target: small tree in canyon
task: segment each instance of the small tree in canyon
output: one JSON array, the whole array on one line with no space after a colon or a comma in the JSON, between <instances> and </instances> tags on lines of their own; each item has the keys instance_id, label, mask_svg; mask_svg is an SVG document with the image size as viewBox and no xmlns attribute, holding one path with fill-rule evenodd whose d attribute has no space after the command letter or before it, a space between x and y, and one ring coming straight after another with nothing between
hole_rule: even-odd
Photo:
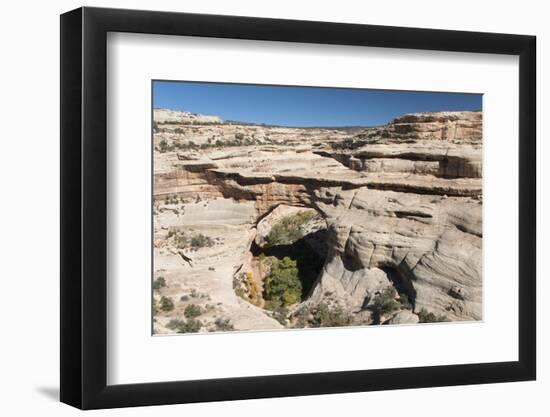
<instances>
[{"instance_id":1,"label":"small tree in canyon","mask_svg":"<svg viewBox=\"0 0 550 417\"><path fill-rule=\"evenodd\" d=\"M275 261L271 265L271 269L269 274L266 278L264 283L265 299L271 301L279 301L285 306L294 304L300 301L302 293L302 285L298 275L298 270L296 261L284 256L284 259Z\"/></svg>"}]
</instances>

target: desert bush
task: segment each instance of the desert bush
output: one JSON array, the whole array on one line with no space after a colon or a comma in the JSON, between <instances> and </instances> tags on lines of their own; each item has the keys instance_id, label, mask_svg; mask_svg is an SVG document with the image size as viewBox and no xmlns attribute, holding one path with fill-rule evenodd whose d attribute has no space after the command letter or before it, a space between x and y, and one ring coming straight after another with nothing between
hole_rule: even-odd
<instances>
[{"instance_id":1,"label":"desert bush","mask_svg":"<svg viewBox=\"0 0 550 417\"><path fill-rule=\"evenodd\" d=\"M162 153L163 153L175 150L175 146L174 144L170 145L168 143L165 139L163 139L159 142L158 151Z\"/></svg>"},{"instance_id":2,"label":"desert bush","mask_svg":"<svg viewBox=\"0 0 550 417\"><path fill-rule=\"evenodd\" d=\"M309 211L302 211L290 216L285 217L273 226L267 237L268 246L283 245L290 244L302 238L303 236L302 226L312 220L316 215L316 213Z\"/></svg>"},{"instance_id":3,"label":"desert bush","mask_svg":"<svg viewBox=\"0 0 550 417\"><path fill-rule=\"evenodd\" d=\"M184 249L190 246L194 248L211 247L215 243L213 239L200 233L191 237L187 236L185 232L174 229L169 229L167 236L169 238L173 238L175 246L179 249ZM174 212L179 213L179 210L175 209Z\"/></svg>"},{"instance_id":4,"label":"desert bush","mask_svg":"<svg viewBox=\"0 0 550 417\"><path fill-rule=\"evenodd\" d=\"M164 277L161 276L159 277L153 281L153 288L154 290L158 290L163 287L166 287L166 282Z\"/></svg>"},{"instance_id":5,"label":"desert bush","mask_svg":"<svg viewBox=\"0 0 550 417\"><path fill-rule=\"evenodd\" d=\"M270 310L272 314L271 314L273 318L283 325L287 325L287 319L289 312L285 305L281 301L275 300L270 300L265 303L264 307L266 310Z\"/></svg>"},{"instance_id":6,"label":"desert bush","mask_svg":"<svg viewBox=\"0 0 550 417\"><path fill-rule=\"evenodd\" d=\"M234 326L231 323L229 319L227 319L219 318L215 320L215 323L217 330L222 331L230 331L234 330Z\"/></svg>"},{"instance_id":7,"label":"desert bush","mask_svg":"<svg viewBox=\"0 0 550 417\"><path fill-rule=\"evenodd\" d=\"M213 246L214 242L211 238L202 234L199 234L192 237L190 243L192 247L196 248L209 247Z\"/></svg>"},{"instance_id":8,"label":"desert bush","mask_svg":"<svg viewBox=\"0 0 550 417\"><path fill-rule=\"evenodd\" d=\"M164 197L164 204L177 204L179 200L178 199L177 195L172 195L174 196L168 195ZM171 230L173 230L172 228Z\"/></svg>"},{"instance_id":9,"label":"desert bush","mask_svg":"<svg viewBox=\"0 0 550 417\"><path fill-rule=\"evenodd\" d=\"M174 128L174 133L177 134L183 134L184 132L184 130L180 128L176 128L175 130Z\"/></svg>"},{"instance_id":10,"label":"desert bush","mask_svg":"<svg viewBox=\"0 0 550 417\"><path fill-rule=\"evenodd\" d=\"M444 315L439 315L439 316L431 312L429 312L424 308L422 308L418 314L420 323L429 323L440 322L444 322L448 321L448 318Z\"/></svg>"},{"instance_id":11,"label":"desert bush","mask_svg":"<svg viewBox=\"0 0 550 417\"><path fill-rule=\"evenodd\" d=\"M313 324L319 327L326 325L330 320L330 312L328 306L324 303L319 303L313 311Z\"/></svg>"},{"instance_id":12,"label":"desert bush","mask_svg":"<svg viewBox=\"0 0 550 417\"><path fill-rule=\"evenodd\" d=\"M340 142L332 142L330 146L334 149L353 149L354 147L354 140L351 138L347 138Z\"/></svg>"},{"instance_id":13,"label":"desert bush","mask_svg":"<svg viewBox=\"0 0 550 417\"><path fill-rule=\"evenodd\" d=\"M166 312L171 311L174 309L174 304L171 298L169 298L165 296L162 296L160 300L160 309Z\"/></svg>"},{"instance_id":14,"label":"desert bush","mask_svg":"<svg viewBox=\"0 0 550 417\"><path fill-rule=\"evenodd\" d=\"M313 327L338 327L347 326L351 325L353 319L351 315L343 311L341 307L330 309L328 305L324 303L319 303L312 312L313 318L311 322Z\"/></svg>"},{"instance_id":15,"label":"desert bush","mask_svg":"<svg viewBox=\"0 0 550 417\"><path fill-rule=\"evenodd\" d=\"M292 243L302 238L303 234L299 228L295 227L289 227L285 224L281 222L273 226L267 238L267 242L269 246L284 245Z\"/></svg>"},{"instance_id":16,"label":"desert bush","mask_svg":"<svg viewBox=\"0 0 550 417\"><path fill-rule=\"evenodd\" d=\"M411 303L408 295L402 292L400 292L399 295L399 300L397 300L401 303L402 307L409 309L412 309L412 303Z\"/></svg>"},{"instance_id":17,"label":"desert bush","mask_svg":"<svg viewBox=\"0 0 550 417\"><path fill-rule=\"evenodd\" d=\"M203 309L199 306L195 304L190 304L185 308L184 312L184 316L187 318L194 318L199 316L203 313Z\"/></svg>"},{"instance_id":18,"label":"desert bush","mask_svg":"<svg viewBox=\"0 0 550 417\"><path fill-rule=\"evenodd\" d=\"M190 319L186 321L179 319L173 319L165 326L171 330L175 330L179 333L195 333L199 331L202 327L202 322L198 320Z\"/></svg>"},{"instance_id":19,"label":"desert bush","mask_svg":"<svg viewBox=\"0 0 550 417\"><path fill-rule=\"evenodd\" d=\"M177 328L177 332L180 333L194 333L199 332L199 331L202 327L202 322L198 320L192 319L188 319L188 320L184 322L179 326Z\"/></svg>"},{"instance_id":20,"label":"desert bush","mask_svg":"<svg viewBox=\"0 0 550 417\"><path fill-rule=\"evenodd\" d=\"M235 138L236 140L240 140L244 139L244 134L239 132L237 133L235 133Z\"/></svg>"},{"instance_id":21,"label":"desert bush","mask_svg":"<svg viewBox=\"0 0 550 417\"><path fill-rule=\"evenodd\" d=\"M292 327L297 328L303 328L310 327L310 319L311 317L309 308L303 307L302 307L292 314L291 320L292 318L293 322L293 323Z\"/></svg>"},{"instance_id":22,"label":"desert bush","mask_svg":"<svg viewBox=\"0 0 550 417\"><path fill-rule=\"evenodd\" d=\"M187 247L189 243L189 239L188 238L185 234L184 232L180 232L176 231L176 233L174 236L174 242L177 248L179 249L183 249Z\"/></svg>"},{"instance_id":23,"label":"desert bush","mask_svg":"<svg viewBox=\"0 0 550 417\"><path fill-rule=\"evenodd\" d=\"M179 327L183 325L184 325L184 321L179 319L172 319L167 323L166 327L172 330L174 330Z\"/></svg>"},{"instance_id":24,"label":"desert bush","mask_svg":"<svg viewBox=\"0 0 550 417\"><path fill-rule=\"evenodd\" d=\"M302 285L298 275L298 270L296 261L284 256L283 260L274 260L271 265L271 269L264 282L265 300L280 301L285 306L294 304L300 301L302 293Z\"/></svg>"},{"instance_id":25,"label":"desert bush","mask_svg":"<svg viewBox=\"0 0 550 417\"><path fill-rule=\"evenodd\" d=\"M396 290L392 287L388 287L374 297L372 308L373 307L374 312L381 316L389 314L401 308L401 304L395 298L397 295Z\"/></svg>"}]
</instances>

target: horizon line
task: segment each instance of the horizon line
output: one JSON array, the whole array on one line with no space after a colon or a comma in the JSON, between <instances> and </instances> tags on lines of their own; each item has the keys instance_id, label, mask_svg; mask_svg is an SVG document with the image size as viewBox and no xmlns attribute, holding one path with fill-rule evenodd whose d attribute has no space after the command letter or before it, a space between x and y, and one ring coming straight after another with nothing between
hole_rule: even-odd
<instances>
[{"instance_id":1,"label":"horizon line","mask_svg":"<svg viewBox=\"0 0 550 417\"><path fill-rule=\"evenodd\" d=\"M473 113L482 113L482 109L476 110L444 110L430 111L406 112L382 124L364 125L315 125L301 126L291 125L273 124L260 122L256 122L240 120L224 119L215 114L200 113L189 110L182 110L164 107L154 107L153 105L152 110L165 110L174 112L187 113L195 115L211 117L218 117L223 122L219 124L236 124L257 126L270 127L275 127L299 129L313 129L317 128L330 129L347 128L345 129L362 128L372 128L384 126L393 122L397 118L409 115L418 114L441 113L464 113L468 112Z\"/></svg>"}]
</instances>

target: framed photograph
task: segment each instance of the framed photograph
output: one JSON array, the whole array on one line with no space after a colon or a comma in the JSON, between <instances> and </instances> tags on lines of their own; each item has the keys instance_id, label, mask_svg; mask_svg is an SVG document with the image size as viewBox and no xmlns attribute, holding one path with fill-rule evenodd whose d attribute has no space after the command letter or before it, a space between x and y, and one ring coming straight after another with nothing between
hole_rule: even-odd
<instances>
[{"instance_id":1,"label":"framed photograph","mask_svg":"<svg viewBox=\"0 0 550 417\"><path fill-rule=\"evenodd\" d=\"M528 36L244 17L92 8L81 8L61 15L61 402L86 409L534 380L536 375L535 37Z\"/></svg>"}]
</instances>

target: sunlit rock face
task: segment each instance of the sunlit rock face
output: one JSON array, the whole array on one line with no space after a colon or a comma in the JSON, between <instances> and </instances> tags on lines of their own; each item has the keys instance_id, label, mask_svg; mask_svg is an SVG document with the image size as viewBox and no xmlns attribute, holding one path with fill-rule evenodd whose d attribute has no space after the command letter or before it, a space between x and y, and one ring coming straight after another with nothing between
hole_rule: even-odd
<instances>
[{"instance_id":1,"label":"sunlit rock face","mask_svg":"<svg viewBox=\"0 0 550 417\"><path fill-rule=\"evenodd\" d=\"M466 143L467 142L481 142L482 138L482 112L477 112L464 111L462 112L445 112L417 113L407 114L396 118L389 124L380 128L370 129L363 133L369 137L381 137L395 141L422 140L441 141Z\"/></svg>"},{"instance_id":2,"label":"sunlit rock face","mask_svg":"<svg viewBox=\"0 0 550 417\"><path fill-rule=\"evenodd\" d=\"M217 330L220 320L230 318L234 330L281 328L285 327L262 308L238 297L232 285L234 275L257 268L250 254L251 244L263 245L272 226L282 217L307 209L318 213L326 230L326 262L309 294L293 311L322 304L337 306L357 319L357 323L415 324L425 311L450 320L482 320L482 118L480 112L443 112L405 115L382 127L352 132L329 129L299 129L229 124L210 118L205 126L193 126L195 132L186 125L167 124L164 131L155 132L154 195L154 274L166 279L168 285L157 293L177 300L174 313L160 313L156 319L155 333L171 333L169 322L191 302L207 306L202 317L207 330ZM393 286L409 298L410 308L374 317L369 309L384 290ZM180 229L191 237L201 233L213 240L206 247L178 249L173 229ZM159 112L159 121L183 117Z\"/></svg>"},{"instance_id":3,"label":"sunlit rock face","mask_svg":"<svg viewBox=\"0 0 550 417\"><path fill-rule=\"evenodd\" d=\"M423 308L454 320L481 320L481 236L481 202L473 199L375 190L361 188L352 191L330 190L330 198L320 189L317 205L326 217L332 235L329 258L321 278L317 299L322 298L322 292L337 291L351 309L360 309L364 300L372 296L384 286L389 284L382 279L373 279L373 271L392 271L395 279L408 289L417 312ZM373 286L368 285L373 282L379 283Z\"/></svg>"}]
</instances>

